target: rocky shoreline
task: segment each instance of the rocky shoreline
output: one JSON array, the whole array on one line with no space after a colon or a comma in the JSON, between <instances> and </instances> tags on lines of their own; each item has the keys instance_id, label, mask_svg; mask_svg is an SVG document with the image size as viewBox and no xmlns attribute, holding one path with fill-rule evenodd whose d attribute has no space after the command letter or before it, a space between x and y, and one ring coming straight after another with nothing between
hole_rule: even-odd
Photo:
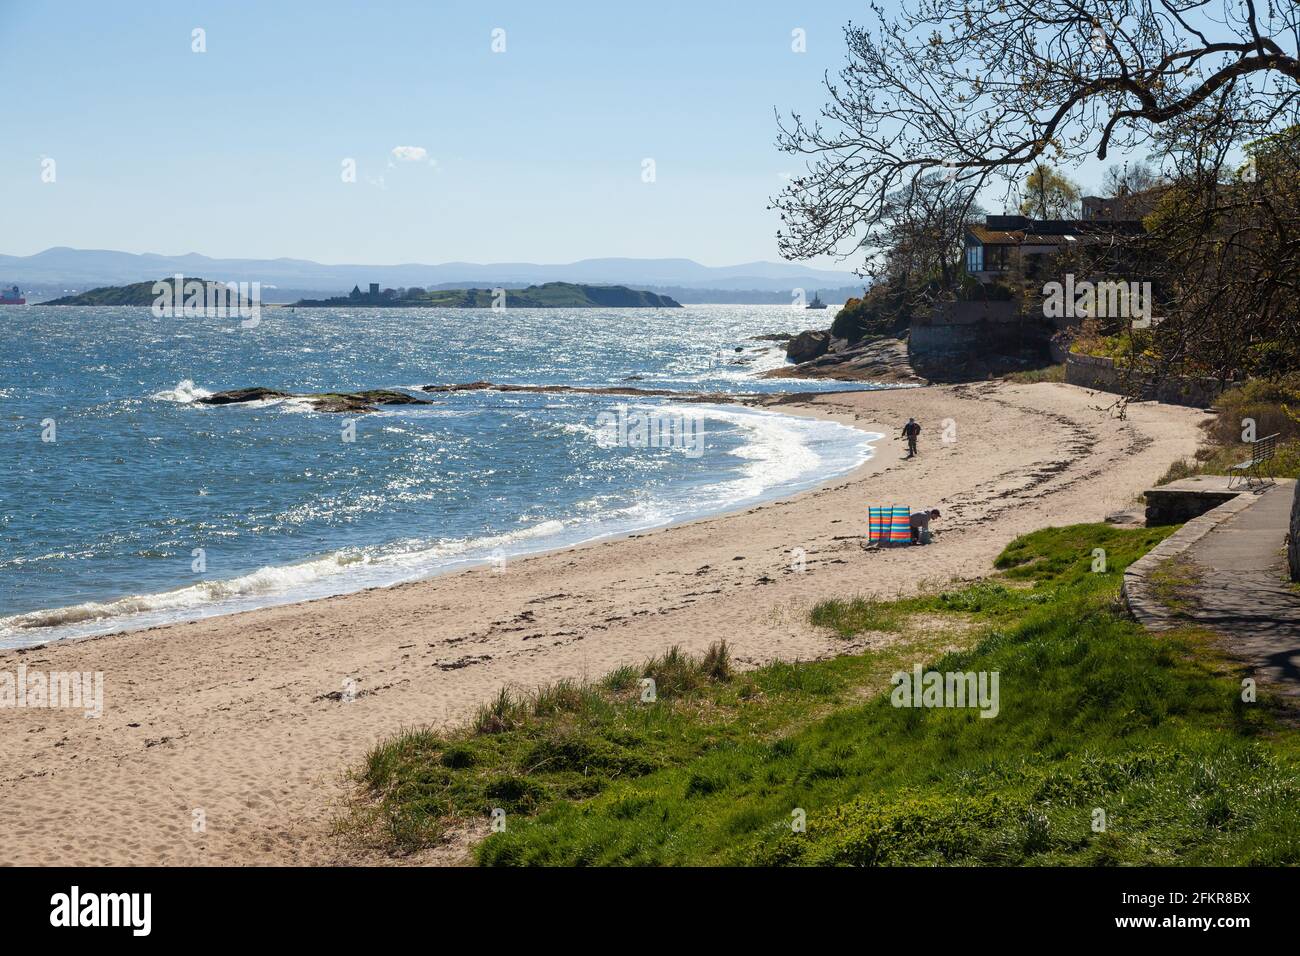
<instances>
[{"instance_id":1,"label":"rocky shoreline","mask_svg":"<svg viewBox=\"0 0 1300 956\"><path fill-rule=\"evenodd\" d=\"M929 383L912 368L904 339L883 337L855 342L833 338L829 332L812 330L795 335L784 333L754 336L752 340L786 344L786 356L795 363L767 371L759 377L773 379L816 379L900 385L924 385ZM373 389L345 392L299 393L256 386L223 391L196 400L201 405L219 406L270 400L304 400L317 412L361 414L377 411L381 406L430 405L436 402L400 391L388 389ZM417 390L432 395L485 391L520 393L573 394L670 398L681 402L714 404L752 403L765 397L756 393L690 392L632 386L520 385L479 380L474 382L422 385Z\"/></svg>"},{"instance_id":2,"label":"rocky shoreline","mask_svg":"<svg viewBox=\"0 0 1300 956\"><path fill-rule=\"evenodd\" d=\"M273 400L304 400L317 412L362 414L380 410L380 406L432 405L436 402L391 389L374 389L351 392L299 393L257 386L218 392L196 400L199 405L220 406ZM497 383L479 380L474 382L421 386L418 390L433 394L446 394L481 391L524 393L607 395L629 397L664 397L691 403L721 404L751 401L763 397L755 393L685 392L666 389L627 386L591 387L559 385L524 385Z\"/></svg>"},{"instance_id":3,"label":"rocky shoreline","mask_svg":"<svg viewBox=\"0 0 1300 956\"><path fill-rule=\"evenodd\" d=\"M835 338L827 331L811 330L792 337L787 344L787 357L796 363L763 373L763 378L807 378L899 384L926 385L928 381L916 373L911 364L906 341L897 338L883 337L855 342Z\"/></svg>"}]
</instances>

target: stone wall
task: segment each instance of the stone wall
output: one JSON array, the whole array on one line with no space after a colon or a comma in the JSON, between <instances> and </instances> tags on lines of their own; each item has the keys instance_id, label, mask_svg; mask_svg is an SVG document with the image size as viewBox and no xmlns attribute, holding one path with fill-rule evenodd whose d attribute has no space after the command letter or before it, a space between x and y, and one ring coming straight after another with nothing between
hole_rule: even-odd
<instances>
[{"instance_id":1,"label":"stone wall","mask_svg":"<svg viewBox=\"0 0 1300 956\"><path fill-rule=\"evenodd\" d=\"M1226 490L1227 479L1216 481L1206 477L1176 482L1147 490L1144 494L1146 503L1145 518L1147 527L1184 523L1202 515L1239 495L1241 490ZM1222 490L1215 488L1216 484L1223 484Z\"/></svg>"},{"instance_id":2,"label":"stone wall","mask_svg":"<svg viewBox=\"0 0 1300 956\"><path fill-rule=\"evenodd\" d=\"M1124 373L1112 359L1071 353L1066 356L1065 378L1068 383L1091 389L1119 394L1123 392L1126 384ZM1164 403L1204 408L1212 405L1220 390L1218 383L1212 380L1191 379L1172 377L1161 382L1153 394L1140 396L1145 399L1153 399Z\"/></svg>"},{"instance_id":3,"label":"stone wall","mask_svg":"<svg viewBox=\"0 0 1300 956\"><path fill-rule=\"evenodd\" d=\"M928 326L976 325L982 322L1015 323L1019 321L1019 312L1018 303L1011 301L964 301L960 302L941 302L936 304L929 315L918 319L913 325Z\"/></svg>"},{"instance_id":4,"label":"stone wall","mask_svg":"<svg viewBox=\"0 0 1300 956\"><path fill-rule=\"evenodd\" d=\"M912 322L909 334L909 348L912 354L919 357L961 356L1002 351L1014 351L1045 338L1041 321L1027 319L1020 313L1017 302L946 302L937 304L931 313Z\"/></svg>"}]
</instances>

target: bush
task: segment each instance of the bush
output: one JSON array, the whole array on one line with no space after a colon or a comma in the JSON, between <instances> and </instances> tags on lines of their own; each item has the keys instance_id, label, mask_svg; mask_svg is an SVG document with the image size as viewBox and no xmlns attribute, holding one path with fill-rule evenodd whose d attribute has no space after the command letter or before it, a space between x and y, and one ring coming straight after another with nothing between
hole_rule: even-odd
<instances>
[{"instance_id":1,"label":"bush","mask_svg":"<svg viewBox=\"0 0 1300 956\"><path fill-rule=\"evenodd\" d=\"M855 342L869 337L897 335L908 329L912 316L911 301L921 293L921 289L896 283L874 287L861 298L850 298L836 315L831 327L832 336Z\"/></svg>"},{"instance_id":2,"label":"bush","mask_svg":"<svg viewBox=\"0 0 1300 956\"><path fill-rule=\"evenodd\" d=\"M1254 379L1223 392L1215 403L1218 415L1210 430L1211 440L1224 445L1239 444L1242 439L1242 419L1253 418L1256 423L1256 438L1279 432L1283 442L1300 438L1300 373L1293 373L1277 380Z\"/></svg>"}]
</instances>

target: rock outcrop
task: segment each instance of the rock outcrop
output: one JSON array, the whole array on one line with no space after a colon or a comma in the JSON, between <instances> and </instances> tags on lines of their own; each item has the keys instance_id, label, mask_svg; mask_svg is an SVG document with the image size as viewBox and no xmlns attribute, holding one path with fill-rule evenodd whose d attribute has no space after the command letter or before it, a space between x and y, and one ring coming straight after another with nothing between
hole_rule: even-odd
<instances>
[{"instance_id":1,"label":"rock outcrop","mask_svg":"<svg viewBox=\"0 0 1300 956\"><path fill-rule=\"evenodd\" d=\"M353 392L323 393L291 393L263 387L252 387L218 392L196 401L201 404L216 406L279 399L305 399L319 412L360 414L376 411L381 405L431 405L431 401L393 390L376 389Z\"/></svg>"},{"instance_id":2,"label":"rock outcrop","mask_svg":"<svg viewBox=\"0 0 1300 956\"><path fill-rule=\"evenodd\" d=\"M831 334L827 331L808 330L798 334L787 343L786 354L788 360L798 363L811 361L827 353L831 344Z\"/></svg>"},{"instance_id":3,"label":"rock outcrop","mask_svg":"<svg viewBox=\"0 0 1300 956\"><path fill-rule=\"evenodd\" d=\"M211 405L223 405L265 400L281 399L297 397L294 393L284 392L262 387L245 388L218 392L206 397L199 398L197 403Z\"/></svg>"},{"instance_id":4,"label":"rock outcrop","mask_svg":"<svg viewBox=\"0 0 1300 956\"><path fill-rule=\"evenodd\" d=\"M896 384L926 384L926 380L916 374L910 363L906 342L897 338L885 337L862 342L850 343L841 339L831 340L825 353L813 359L765 372L764 378L808 378L874 382Z\"/></svg>"}]
</instances>

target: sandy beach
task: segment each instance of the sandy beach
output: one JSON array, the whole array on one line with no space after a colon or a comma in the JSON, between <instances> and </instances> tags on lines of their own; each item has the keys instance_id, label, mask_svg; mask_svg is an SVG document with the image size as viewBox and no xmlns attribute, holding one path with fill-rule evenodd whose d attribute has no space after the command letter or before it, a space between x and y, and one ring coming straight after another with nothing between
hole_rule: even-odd
<instances>
[{"instance_id":1,"label":"sandy beach","mask_svg":"<svg viewBox=\"0 0 1300 956\"><path fill-rule=\"evenodd\" d=\"M991 383L777 398L765 402L782 413L826 417L885 435L867 465L814 491L732 514L511 562L500 573L481 568L396 587L161 628L0 653L0 671L103 671L104 714L87 720L79 709L0 710L0 836L7 864L294 864L381 861L337 839L331 825L351 791L347 775L377 741L404 726L460 722L504 684L533 685L565 676L593 678L678 644L696 652L726 638L741 664L833 654L837 642L806 623L806 610L819 599L863 593L890 596L989 572L991 559L1016 535L1041 527L1093 520L1136 505L1135 496L1197 445L1202 411L1147 403L1130 407L1124 421L1104 409L1114 398L1062 384ZM868 503L940 507L934 547L871 552L861 549ZM897 431L910 414L923 423L919 458L904 462ZM797 548L806 553L806 570L791 569Z\"/></svg>"}]
</instances>

